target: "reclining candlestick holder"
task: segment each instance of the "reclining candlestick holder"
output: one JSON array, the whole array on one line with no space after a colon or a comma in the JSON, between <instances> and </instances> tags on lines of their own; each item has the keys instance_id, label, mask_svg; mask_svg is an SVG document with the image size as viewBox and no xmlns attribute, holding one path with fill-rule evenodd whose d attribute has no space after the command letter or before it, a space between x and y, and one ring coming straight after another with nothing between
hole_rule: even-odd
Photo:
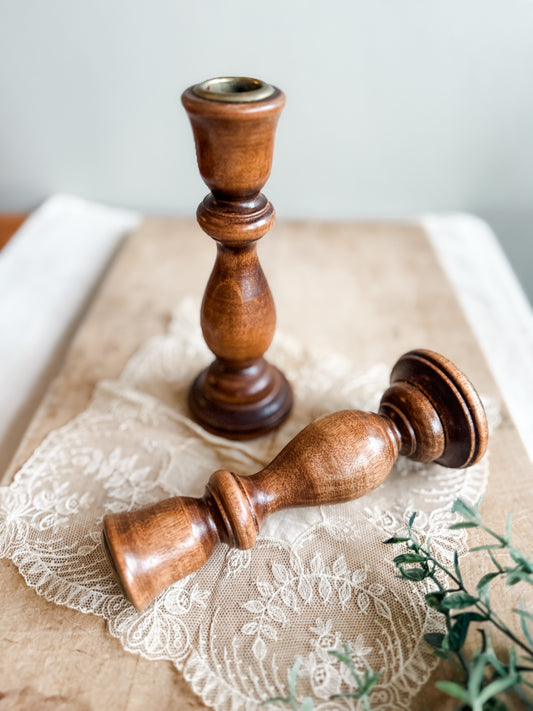
<instances>
[{"instance_id":1,"label":"reclining candlestick holder","mask_svg":"<svg viewBox=\"0 0 533 711\"><path fill-rule=\"evenodd\" d=\"M245 439L261 435L278 426L288 415L292 406L292 391L284 375L263 358L274 336L276 315L272 295L256 254L256 242L268 232L274 221L274 208L260 191L270 175L276 125L285 101L285 95L278 89L258 80L242 77L227 77L210 80L189 88L181 96L192 125L200 174L211 191L197 209L197 218L201 228L217 242L217 258L206 288L201 309L201 324L205 341L216 357L215 361L194 380L189 395L189 405L195 419L207 430L230 439Z\"/></svg>"},{"instance_id":2,"label":"reclining candlestick holder","mask_svg":"<svg viewBox=\"0 0 533 711\"><path fill-rule=\"evenodd\" d=\"M458 468L470 466L481 459L487 447L488 429L483 406L473 386L459 369L443 356L428 350L413 350L401 357L393 368L389 387L382 397L378 414L354 410L345 410L319 418L303 429L264 469L249 477L218 469L210 478L203 498L174 497L136 511L107 515L104 519L104 544L125 593L136 608L143 609L165 588L203 566L219 542L243 549L253 547L263 519L282 508L344 502L363 496L378 487L388 475L400 454L421 462L435 461L447 467Z\"/></svg>"}]
</instances>

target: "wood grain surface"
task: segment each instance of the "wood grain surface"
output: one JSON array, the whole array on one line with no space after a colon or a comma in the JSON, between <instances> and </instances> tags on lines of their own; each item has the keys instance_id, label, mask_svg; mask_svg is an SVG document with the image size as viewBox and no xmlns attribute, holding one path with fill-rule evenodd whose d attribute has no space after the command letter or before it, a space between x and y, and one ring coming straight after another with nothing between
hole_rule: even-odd
<instances>
[{"instance_id":1,"label":"wood grain surface","mask_svg":"<svg viewBox=\"0 0 533 711\"><path fill-rule=\"evenodd\" d=\"M363 370L380 361L392 365L402 353L418 346L442 352L463 370L482 392L498 399L499 394L482 355L422 229L408 224L324 224L304 222L278 225L261 244L261 259L278 306L278 329L291 333L303 343L330 348L346 355ZM99 618L52 604L27 587L13 564L0 560L0 692L15 698L27 687L36 695L57 700L49 705L71 702L74 708L132 711L157 709L182 710L203 708L171 663L148 661L124 651ZM213 260L210 240L198 240L195 222L151 218L126 242L71 345L58 378L54 381L3 481L5 485L46 434L83 410L98 379L118 376L129 356L149 337L166 330L172 308L185 295L194 294L200 299ZM508 510L515 508L515 545L531 556L530 520L533 514L532 469L511 420L503 407L503 421L491 440L491 477L481 510L494 528L503 530ZM434 691L430 680L412 708L448 708ZM501 614L517 605L520 591L508 589L494 599ZM467 580L477 580L483 571L475 557L466 558ZM314 284L312 289L301 290L304 284ZM441 667L432 678L444 673Z\"/></svg>"},{"instance_id":2,"label":"wood grain surface","mask_svg":"<svg viewBox=\"0 0 533 711\"><path fill-rule=\"evenodd\" d=\"M200 174L212 192L198 206L197 216L200 227L216 241L217 251L215 263L207 284L201 308L201 328L207 344L216 357L214 362L196 377L189 392L189 407L195 419L210 432L232 439L247 439L259 436L279 426L289 415L293 402L292 390L285 376L263 357L275 334L276 313L272 294L257 255L256 242L270 230L274 222L274 208L260 191L270 175L273 156L275 131L280 114L285 104L285 96L278 88L268 87L273 93L261 101L228 102L224 100L227 94L207 94L208 98L199 97L194 86L183 92L182 101L192 125ZM244 79L239 83L252 89L239 92L239 98L255 96L255 82Z\"/></svg>"},{"instance_id":3,"label":"wood grain surface","mask_svg":"<svg viewBox=\"0 0 533 711\"><path fill-rule=\"evenodd\" d=\"M246 477L220 468L209 477L203 497L175 496L137 510L106 514L103 521L104 545L128 598L138 610L144 610L165 588L203 567L219 543L243 550L253 547L265 518L284 508L341 503L365 496L383 483L401 454L421 463L435 461L453 468L468 467L481 460L487 449L488 425L483 406L475 389L463 373L441 354L420 349L405 353L393 367L391 382L382 397L378 414L359 410L343 410L320 417L306 426L260 471Z\"/></svg>"}]
</instances>

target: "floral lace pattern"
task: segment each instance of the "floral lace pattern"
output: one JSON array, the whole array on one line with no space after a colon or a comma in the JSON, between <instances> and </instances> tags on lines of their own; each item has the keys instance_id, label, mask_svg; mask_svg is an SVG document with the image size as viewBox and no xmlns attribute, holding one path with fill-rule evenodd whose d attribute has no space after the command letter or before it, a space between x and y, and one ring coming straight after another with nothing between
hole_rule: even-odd
<instances>
[{"instance_id":1,"label":"floral lace pattern","mask_svg":"<svg viewBox=\"0 0 533 711\"><path fill-rule=\"evenodd\" d=\"M473 502L482 494L488 475L488 458L468 470L451 470L401 459L383 485L363 499L340 505L288 510L269 517L253 550L241 551L219 546L206 566L164 592L141 614L124 599L105 558L100 538L103 515L136 508L175 494L201 495L210 472L221 467L245 474L260 470L307 422L327 412L348 408L375 410L387 382L388 370L381 365L359 376L347 360L334 354L310 352L289 338L277 337L268 356L282 367L295 386L295 411L280 430L253 442L229 442L207 433L187 417L186 392L192 377L210 358L197 323L198 305L186 300L176 311L168 333L150 340L129 362L119 380L99 382L88 409L64 427L50 434L7 487L0 488L0 556L12 559L29 585L51 601L103 616L125 649L151 659L171 659L206 704L222 711L255 710L264 698L287 695L287 672L298 655L303 657L300 686L304 695L313 695L322 711L356 708L356 700L328 700L331 695L348 689L351 682L340 662L327 652L350 642L355 667L384 671L372 697L375 710L409 709L412 697L428 677L435 662L423 639L424 633L439 630L439 620L424 603L424 585L412 586L395 578L392 560L396 552L381 541L405 527L412 511L419 511L414 528L421 541L431 536L434 549L444 562L452 559L454 549L464 550L463 533L449 530L451 504L458 495ZM498 408L491 404L488 417L496 424Z\"/></svg>"}]
</instances>

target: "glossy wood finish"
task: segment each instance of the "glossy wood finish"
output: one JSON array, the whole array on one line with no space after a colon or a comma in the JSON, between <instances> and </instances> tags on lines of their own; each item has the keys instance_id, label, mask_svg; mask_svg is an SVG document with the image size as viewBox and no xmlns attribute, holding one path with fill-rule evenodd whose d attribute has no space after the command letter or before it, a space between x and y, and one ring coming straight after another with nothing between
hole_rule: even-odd
<instances>
[{"instance_id":1,"label":"glossy wood finish","mask_svg":"<svg viewBox=\"0 0 533 711\"><path fill-rule=\"evenodd\" d=\"M211 191L198 208L197 217L200 227L217 242L217 256L204 296L201 311L201 325L206 342L216 358L209 368L198 375L190 390L189 404L194 417L209 431L233 439L245 439L260 435L278 426L288 415L292 406L292 391L284 375L262 357L273 339L276 318L273 298L256 253L256 241L268 232L274 222L274 208L260 191L270 175L276 125L285 101L283 93L274 87L271 96L261 101L237 102L215 101L196 95L193 86L181 96L192 125L200 174Z\"/></svg>"},{"instance_id":2,"label":"glossy wood finish","mask_svg":"<svg viewBox=\"0 0 533 711\"><path fill-rule=\"evenodd\" d=\"M205 563L219 542L243 549L253 547L263 519L282 508L342 502L361 497L378 487L388 475L400 453L418 461L434 461L456 468L472 465L484 455L487 446L488 432L484 410L475 390L460 370L443 356L430 351L419 350L406 353L393 368L390 386L383 396L378 414L347 410L322 417L307 426L263 469L249 478L219 469L210 478L203 498L175 497L137 511L107 515L104 520L104 539L110 558L128 597L139 610L145 608L154 597L172 583L195 571Z\"/></svg>"}]
</instances>

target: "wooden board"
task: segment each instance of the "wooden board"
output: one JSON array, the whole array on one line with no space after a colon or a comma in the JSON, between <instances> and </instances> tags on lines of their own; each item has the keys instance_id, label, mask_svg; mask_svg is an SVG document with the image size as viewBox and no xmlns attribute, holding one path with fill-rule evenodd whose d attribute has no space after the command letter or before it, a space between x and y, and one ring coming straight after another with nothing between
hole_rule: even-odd
<instances>
[{"instance_id":1,"label":"wooden board","mask_svg":"<svg viewBox=\"0 0 533 711\"><path fill-rule=\"evenodd\" d=\"M278 225L259 247L260 257L276 300L279 329L289 331L302 342L343 352L364 370L377 362L393 364L400 354L414 347L428 347L442 352L466 371L480 391L498 399L499 393L453 293L421 228L399 224L338 224L294 223ZM49 603L27 587L12 562L0 560L0 693L0 711L23 703L24 696L39 700L51 697L47 708L137 710L203 708L171 663L149 661L125 652L101 619ZM173 307L187 294L201 298L214 258L214 245L192 221L149 219L128 240L116 260L71 345L62 368L35 417L3 481L5 485L45 435L85 409L96 381L117 376L130 355L148 338L165 330ZM504 407L503 420L491 443L491 479L484 500L484 514L495 528L503 529L508 509L516 509L516 546L533 554L527 522L532 515L531 465ZM516 605L518 593L510 592L499 601L502 611ZM434 698L430 683L419 696L418 707ZM475 560L469 562L469 578L480 576Z\"/></svg>"}]
</instances>

